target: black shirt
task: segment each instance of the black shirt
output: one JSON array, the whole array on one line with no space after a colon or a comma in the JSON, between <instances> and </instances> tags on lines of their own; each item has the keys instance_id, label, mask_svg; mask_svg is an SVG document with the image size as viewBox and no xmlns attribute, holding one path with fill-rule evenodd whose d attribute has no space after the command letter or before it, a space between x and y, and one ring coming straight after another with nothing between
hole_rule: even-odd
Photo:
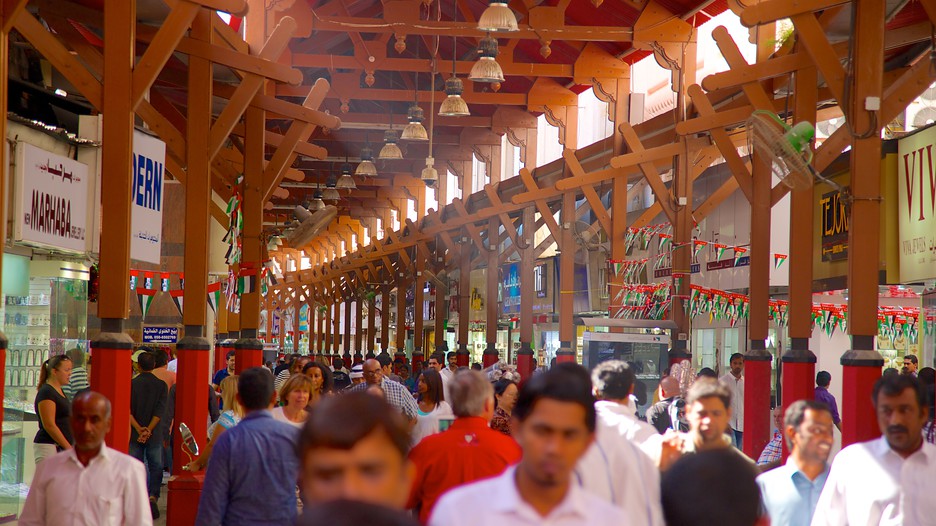
<instances>
[{"instance_id":1,"label":"black shirt","mask_svg":"<svg viewBox=\"0 0 936 526\"><path fill-rule=\"evenodd\" d=\"M673 425L669 411L670 406L673 402L675 398L668 398L660 401L650 407L646 413L646 418L647 422L654 426L659 433L663 434Z\"/></svg>"},{"instance_id":2,"label":"black shirt","mask_svg":"<svg viewBox=\"0 0 936 526\"><path fill-rule=\"evenodd\" d=\"M52 400L55 404L55 423L69 444L74 444L70 422L71 408L68 400L53 387L49 384L45 382L38 390L34 405L35 412L39 416L39 402L46 400ZM43 444L57 444L43 426L42 419L39 417L39 429L34 439L34 443Z\"/></svg>"},{"instance_id":3,"label":"black shirt","mask_svg":"<svg viewBox=\"0 0 936 526\"><path fill-rule=\"evenodd\" d=\"M161 427L165 424L168 393L168 385L150 372L143 372L131 381L131 389L130 412L138 424L145 427L149 424L154 416L160 417L160 421L152 431L153 436L162 437ZM136 430L131 427L131 441L136 441L138 437Z\"/></svg>"}]
</instances>

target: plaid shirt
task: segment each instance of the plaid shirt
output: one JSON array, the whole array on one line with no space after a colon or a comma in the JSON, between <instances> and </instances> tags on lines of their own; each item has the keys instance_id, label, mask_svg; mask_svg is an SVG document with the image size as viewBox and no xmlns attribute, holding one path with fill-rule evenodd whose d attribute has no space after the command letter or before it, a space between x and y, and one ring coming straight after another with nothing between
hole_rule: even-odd
<instances>
[{"instance_id":1,"label":"plaid shirt","mask_svg":"<svg viewBox=\"0 0 936 526\"><path fill-rule=\"evenodd\" d=\"M775 430L774 434L771 440L765 447L757 461L758 466L780 461L782 454L782 435L779 430Z\"/></svg>"},{"instance_id":2,"label":"plaid shirt","mask_svg":"<svg viewBox=\"0 0 936 526\"><path fill-rule=\"evenodd\" d=\"M936 444L936 427L933 420L928 420L924 425L922 430L925 440L930 443Z\"/></svg>"},{"instance_id":3,"label":"plaid shirt","mask_svg":"<svg viewBox=\"0 0 936 526\"><path fill-rule=\"evenodd\" d=\"M385 398L388 403L396 407L409 419L417 419L418 407L415 399L409 392L404 385L383 377L380 385L385 395ZM350 392L365 391L370 385L366 381L350 388Z\"/></svg>"}]
</instances>

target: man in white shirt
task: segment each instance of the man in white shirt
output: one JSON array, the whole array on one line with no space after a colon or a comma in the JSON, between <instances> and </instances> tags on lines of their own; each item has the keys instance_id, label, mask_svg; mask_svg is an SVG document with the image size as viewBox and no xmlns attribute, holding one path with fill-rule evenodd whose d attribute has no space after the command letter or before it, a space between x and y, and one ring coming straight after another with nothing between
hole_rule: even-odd
<instances>
[{"instance_id":1,"label":"man in white shirt","mask_svg":"<svg viewBox=\"0 0 936 526\"><path fill-rule=\"evenodd\" d=\"M740 353L733 353L730 358L730 371L721 377L719 380L728 386L732 393L731 402L731 416L729 423L733 445L738 449L742 449L742 442L744 423L744 379L743 375L744 361L744 356Z\"/></svg>"},{"instance_id":2,"label":"man in white shirt","mask_svg":"<svg viewBox=\"0 0 936 526\"><path fill-rule=\"evenodd\" d=\"M46 459L38 466L19 522L21 526L56 526L61 525L108 526L131 525L152 526L152 520L147 493L145 468L142 463L130 456L109 448L104 443L104 438L111 427L111 404L107 398L97 392L85 391L75 397L72 407L71 425L75 441L74 447Z\"/></svg>"},{"instance_id":3,"label":"man in white shirt","mask_svg":"<svg viewBox=\"0 0 936 526\"><path fill-rule=\"evenodd\" d=\"M846 447L835 458L812 520L813 526L852 525L920 525L933 524L936 519L936 500L932 496L936 483L936 446L923 441L922 428L928 417L924 390L916 378L909 375L885 375L875 383L872 396L882 437Z\"/></svg>"},{"instance_id":4,"label":"man in white shirt","mask_svg":"<svg viewBox=\"0 0 936 526\"><path fill-rule=\"evenodd\" d=\"M451 400L449 389L449 382L453 375L453 373L443 365L445 358L445 354L440 351L438 351L429 356L426 366L435 370L440 373L443 390L443 399L447 401ZM454 353L449 354L454 355Z\"/></svg>"},{"instance_id":5,"label":"man in white shirt","mask_svg":"<svg viewBox=\"0 0 936 526\"><path fill-rule=\"evenodd\" d=\"M578 479L583 488L628 512L635 522L649 526L663 526L663 521L660 503L659 472L652 457L640 449L645 444L659 451L661 436L653 426L637 419L635 412L628 403L633 390L635 375L626 362L618 360L608 360L599 364L592 372L592 381L596 397L600 400L595 403L597 418L596 440L580 460L575 470Z\"/></svg>"},{"instance_id":6,"label":"man in white shirt","mask_svg":"<svg viewBox=\"0 0 936 526\"><path fill-rule=\"evenodd\" d=\"M430 517L429 526L483 525L488 526L527 525L546 526L586 525L593 526L624 526L643 523L632 519L625 511L585 491L574 482L574 467L594 440L596 416L590 380L586 371L576 364L560 364L548 372L533 377L522 387L512 414L514 437L523 450L522 461L500 476L454 489L441 498Z\"/></svg>"}]
</instances>

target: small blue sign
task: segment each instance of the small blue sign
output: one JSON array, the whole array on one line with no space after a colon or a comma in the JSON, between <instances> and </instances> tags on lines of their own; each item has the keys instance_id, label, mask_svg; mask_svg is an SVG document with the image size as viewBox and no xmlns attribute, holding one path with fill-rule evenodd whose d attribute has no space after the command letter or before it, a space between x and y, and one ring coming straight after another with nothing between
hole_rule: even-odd
<instances>
[{"instance_id":1,"label":"small blue sign","mask_svg":"<svg viewBox=\"0 0 936 526\"><path fill-rule=\"evenodd\" d=\"M142 338L143 343L164 344L174 344L178 342L179 330L177 327L166 327L144 326Z\"/></svg>"}]
</instances>

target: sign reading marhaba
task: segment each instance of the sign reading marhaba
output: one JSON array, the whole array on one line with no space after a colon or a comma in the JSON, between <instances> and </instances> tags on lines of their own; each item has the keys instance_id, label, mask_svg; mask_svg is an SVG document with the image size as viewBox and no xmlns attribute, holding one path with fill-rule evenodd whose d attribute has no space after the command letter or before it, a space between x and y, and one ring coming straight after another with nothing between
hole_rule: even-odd
<instances>
[{"instance_id":1,"label":"sign reading marhaba","mask_svg":"<svg viewBox=\"0 0 936 526\"><path fill-rule=\"evenodd\" d=\"M16 240L69 251L82 252L87 251L87 214L89 181L87 166L72 159L46 151L30 144L20 142L16 144L17 152L16 177L14 209L15 215L14 227Z\"/></svg>"},{"instance_id":2,"label":"sign reading marhaba","mask_svg":"<svg viewBox=\"0 0 936 526\"><path fill-rule=\"evenodd\" d=\"M134 131L131 201L131 259L160 264L161 248L164 168L165 164L165 143L139 131Z\"/></svg>"},{"instance_id":3,"label":"sign reading marhaba","mask_svg":"<svg viewBox=\"0 0 936 526\"><path fill-rule=\"evenodd\" d=\"M936 144L936 127L931 127L900 140L898 144L898 180L899 194L898 205L899 227L900 282L908 282L917 281L936 277L936 166L934 166L934 144Z\"/></svg>"}]
</instances>

